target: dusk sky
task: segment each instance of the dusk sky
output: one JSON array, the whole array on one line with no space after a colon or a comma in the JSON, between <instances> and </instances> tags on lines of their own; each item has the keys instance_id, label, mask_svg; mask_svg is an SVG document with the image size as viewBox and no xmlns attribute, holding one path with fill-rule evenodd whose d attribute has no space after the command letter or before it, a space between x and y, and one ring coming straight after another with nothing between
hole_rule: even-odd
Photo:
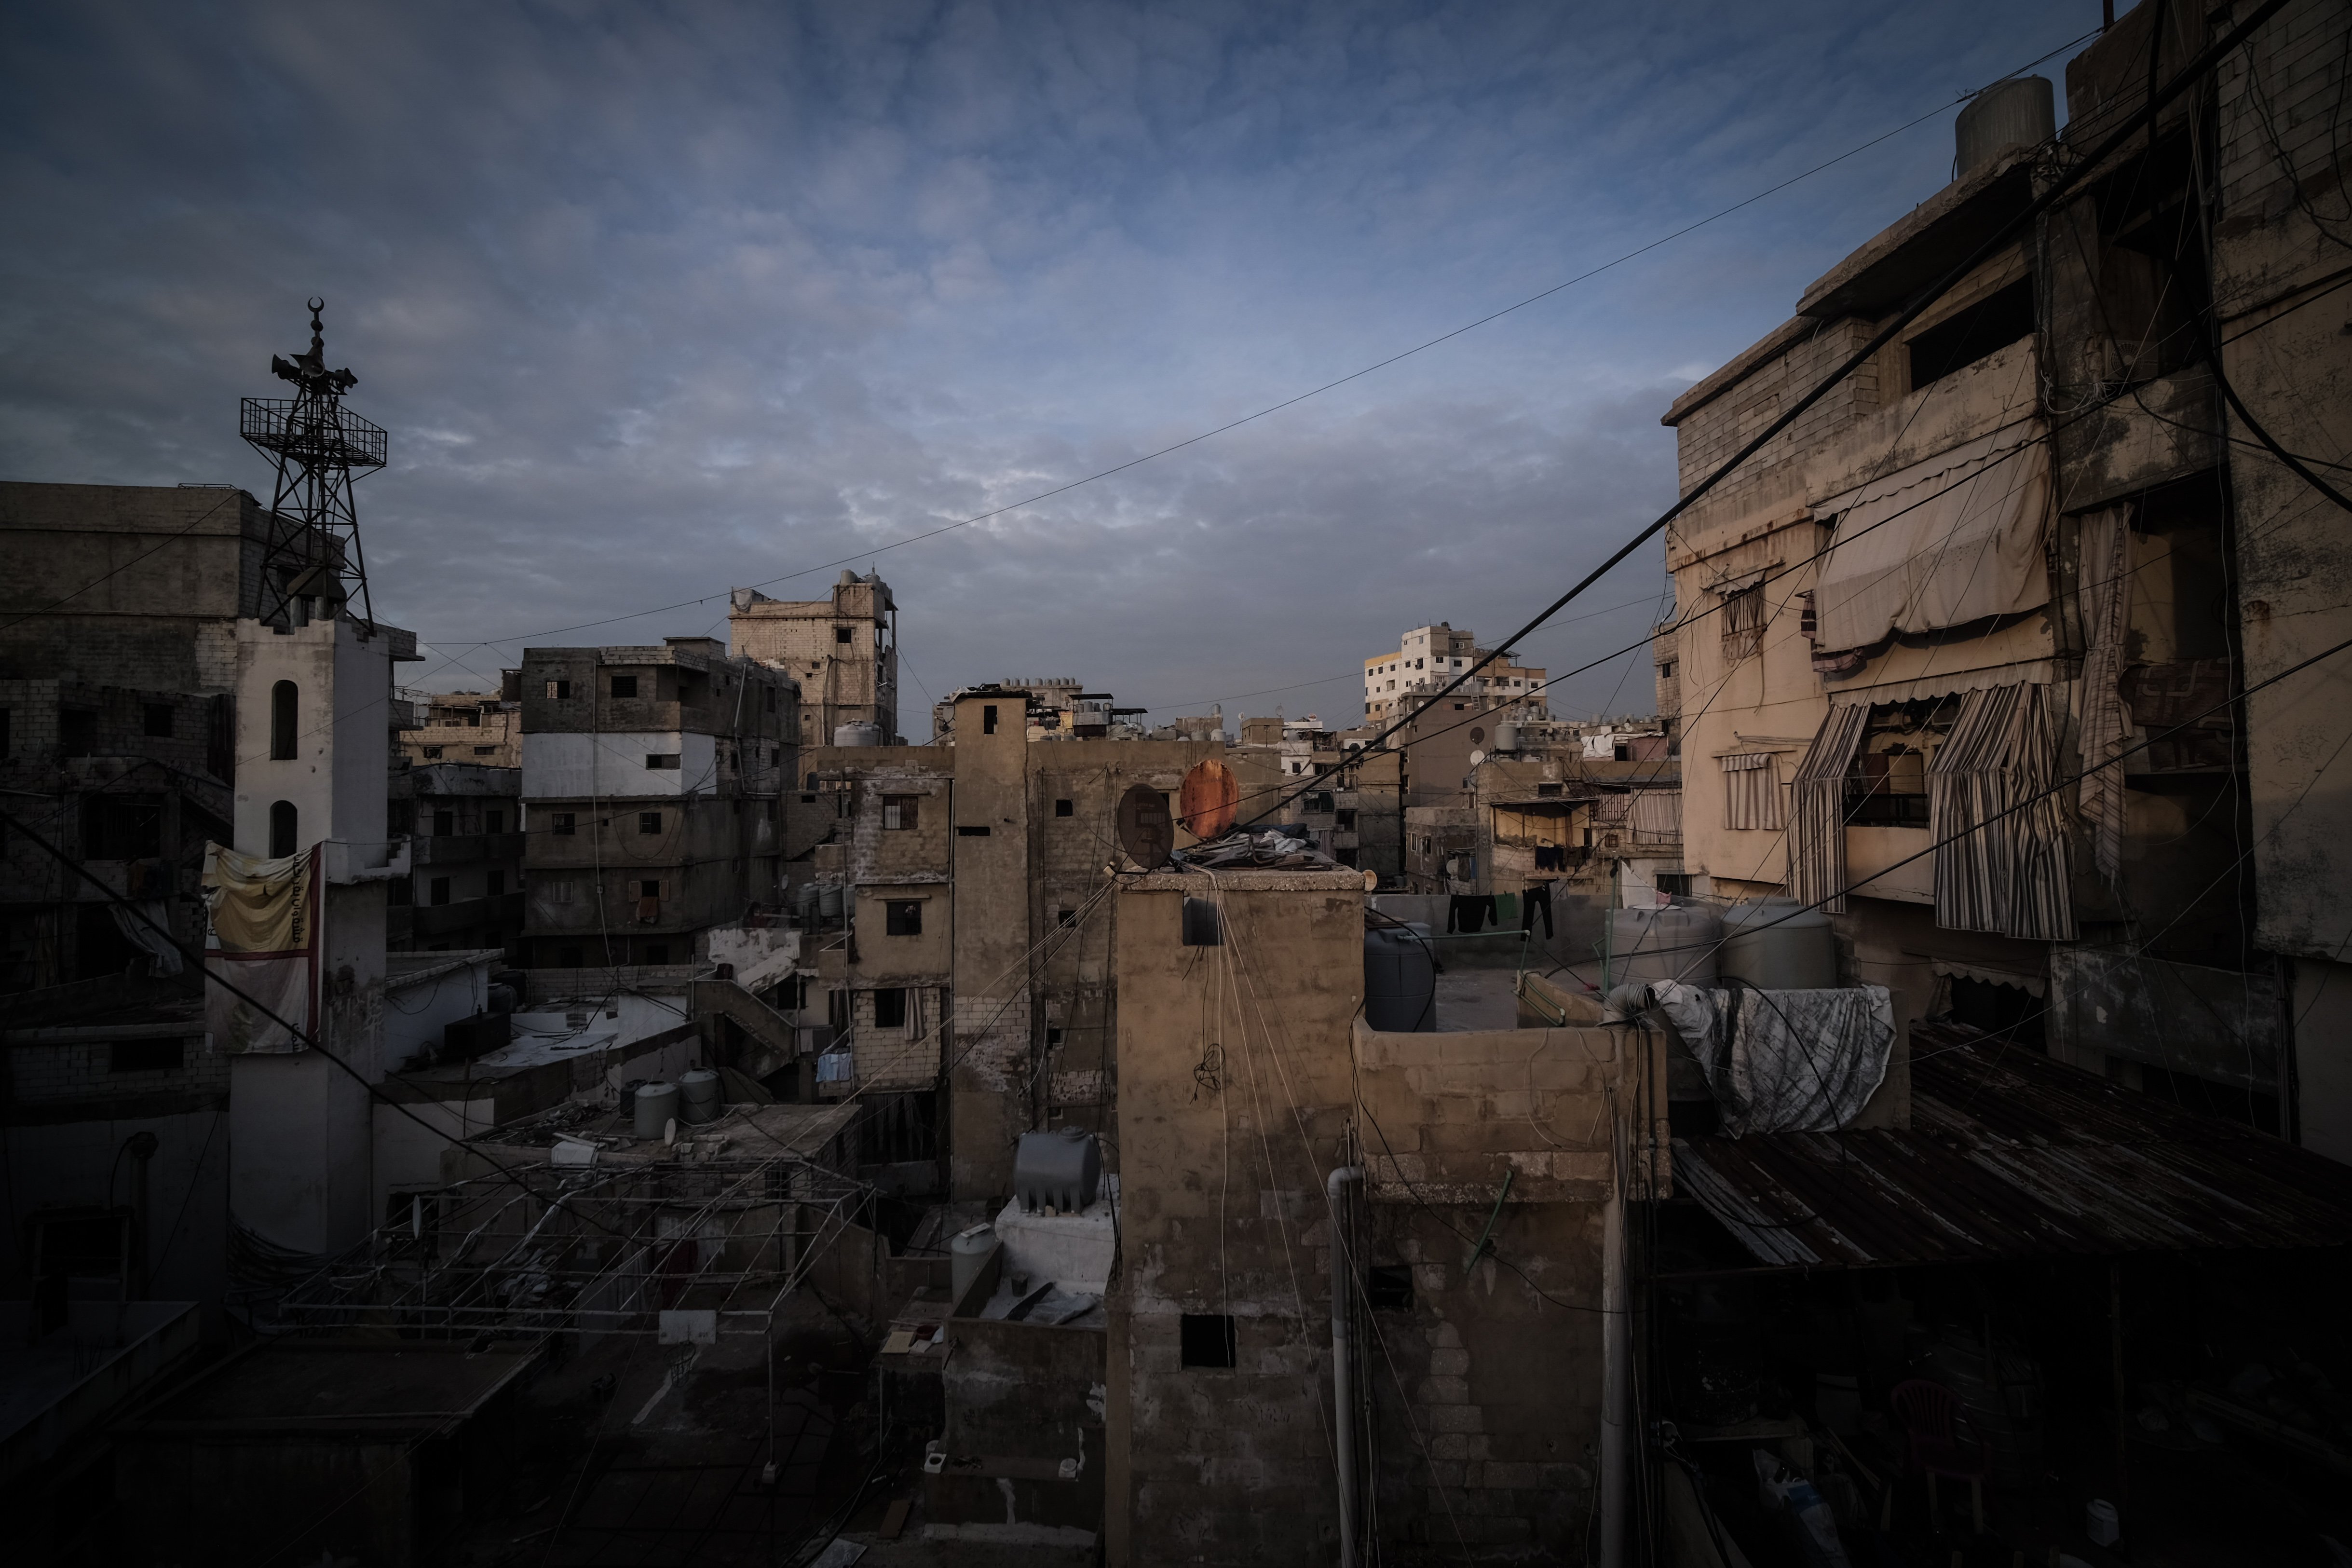
<instances>
[{"instance_id":1,"label":"dusk sky","mask_svg":"<svg viewBox=\"0 0 2352 1568\"><path fill-rule=\"evenodd\" d=\"M2096 27L2096 3L1346 5L17 5L0 20L0 478L111 483L234 482L268 497L269 469L236 438L237 398L275 394L268 358L307 345L306 295L325 296L329 363L358 373L351 405L391 431L392 465L360 489L376 611L416 630L433 657L402 677L430 690L487 687L525 644L624 644L724 629L729 588L819 596L847 557L883 573L901 606L904 730L926 738L929 699L989 678L1067 675L1153 710L1358 716L1360 659L1438 618L1499 637L1673 499L1674 439L1657 420L1677 392L1785 319L1807 282L1948 179L1957 99ZM1041 502L897 549L893 542L1024 500L1280 403L1583 273L1924 115L1925 121L1793 186L1539 302L1282 411ZM1521 653L1557 671L1635 640L1663 605L1663 562L1647 549ZM1555 691L1556 711L1646 710L1647 663L1623 658Z\"/></svg>"}]
</instances>

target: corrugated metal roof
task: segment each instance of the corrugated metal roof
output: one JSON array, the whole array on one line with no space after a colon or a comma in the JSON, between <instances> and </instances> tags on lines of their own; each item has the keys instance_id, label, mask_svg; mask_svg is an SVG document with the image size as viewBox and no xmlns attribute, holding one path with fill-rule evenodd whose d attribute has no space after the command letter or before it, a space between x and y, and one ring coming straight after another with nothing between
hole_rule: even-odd
<instances>
[{"instance_id":1,"label":"corrugated metal roof","mask_svg":"<svg viewBox=\"0 0 2352 1568\"><path fill-rule=\"evenodd\" d=\"M2331 1246L2352 1242L2352 1169L2244 1126L2188 1111L2015 1047L2003 1047L1962 1026L1921 1025L1911 1029L1914 1125L1909 1129L1676 1139L1676 1189L1700 1203L1764 1264L1802 1267L1904 1265L2069 1254Z\"/></svg>"}]
</instances>

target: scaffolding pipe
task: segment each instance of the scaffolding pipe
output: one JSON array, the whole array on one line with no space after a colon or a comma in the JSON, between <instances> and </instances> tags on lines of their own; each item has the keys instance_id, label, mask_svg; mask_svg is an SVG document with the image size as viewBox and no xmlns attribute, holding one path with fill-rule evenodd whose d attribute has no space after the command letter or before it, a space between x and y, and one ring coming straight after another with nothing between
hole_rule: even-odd
<instances>
[{"instance_id":1,"label":"scaffolding pipe","mask_svg":"<svg viewBox=\"0 0 2352 1568\"><path fill-rule=\"evenodd\" d=\"M1623 1178L1619 1152L1622 1146L1612 1089L1611 1096L1612 1186L1603 1211L1602 1309L1602 1400L1600 1467L1601 1568L1623 1568L1625 1562L1625 1515L1631 1372L1624 1250Z\"/></svg>"},{"instance_id":2,"label":"scaffolding pipe","mask_svg":"<svg viewBox=\"0 0 2352 1568\"><path fill-rule=\"evenodd\" d=\"M1338 1498L1339 1516L1339 1568L1358 1568L1354 1400L1352 1393L1352 1353L1349 1301L1353 1273L1346 1238L1346 1186L1361 1184L1364 1173L1360 1164L1334 1168L1326 1178L1332 1231L1331 1261L1331 1327Z\"/></svg>"}]
</instances>

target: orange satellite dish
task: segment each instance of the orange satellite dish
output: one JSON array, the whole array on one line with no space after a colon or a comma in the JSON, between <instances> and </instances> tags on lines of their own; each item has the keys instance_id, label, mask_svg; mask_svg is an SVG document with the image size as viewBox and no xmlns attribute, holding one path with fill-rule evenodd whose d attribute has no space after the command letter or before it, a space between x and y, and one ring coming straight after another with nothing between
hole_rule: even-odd
<instances>
[{"instance_id":1,"label":"orange satellite dish","mask_svg":"<svg viewBox=\"0 0 2352 1568\"><path fill-rule=\"evenodd\" d=\"M1179 823L1202 842L1221 837L1232 829L1237 815L1241 793L1237 777L1223 762L1212 758L1200 761L1187 773L1181 786Z\"/></svg>"}]
</instances>

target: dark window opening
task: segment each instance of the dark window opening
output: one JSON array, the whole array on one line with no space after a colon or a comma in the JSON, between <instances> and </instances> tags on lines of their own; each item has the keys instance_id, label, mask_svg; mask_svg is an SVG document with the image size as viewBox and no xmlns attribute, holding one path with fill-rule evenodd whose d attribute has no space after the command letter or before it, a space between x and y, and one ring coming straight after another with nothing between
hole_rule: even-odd
<instances>
[{"instance_id":1,"label":"dark window opening","mask_svg":"<svg viewBox=\"0 0 2352 1568\"><path fill-rule=\"evenodd\" d=\"M834 628L836 645L846 645L852 643L854 639L853 628L844 626Z\"/></svg>"},{"instance_id":2,"label":"dark window opening","mask_svg":"<svg viewBox=\"0 0 2352 1568\"><path fill-rule=\"evenodd\" d=\"M1060 1046L1064 1037L1063 1029L1056 1026L1049 1026L1046 1030L1046 1044L1049 1048Z\"/></svg>"},{"instance_id":3,"label":"dark window opening","mask_svg":"<svg viewBox=\"0 0 2352 1568\"><path fill-rule=\"evenodd\" d=\"M982 715L982 733L992 735L997 732L998 716L998 708L994 705L983 705Z\"/></svg>"},{"instance_id":4,"label":"dark window opening","mask_svg":"<svg viewBox=\"0 0 2352 1568\"><path fill-rule=\"evenodd\" d=\"M489 897L502 897L506 891L506 872L502 869L492 869L487 873L488 879L487 891Z\"/></svg>"},{"instance_id":5,"label":"dark window opening","mask_svg":"<svg viewBox=\"0 0 2352 1568\"><path fill-rule=\"evenodd\" d=\"M297 756L297 741L299 692L295 682L281 680L272 686L270 706L270 756L272 760L290 760Z\"/></svg>"},{"instance_id":6,"label":"dark window opening","mask_svg":"<svg viewBox=\"0 0 2352 1568\"><path fill-rule=\"evenodd\" d=\"M885 905L886 934L895 936L909 936L922 934L922 900L887 900Z\"/></svg>"},{"instance_id":7,"label":"dark window opening","mask_svg":"<svg viewBox=\"0 0 2352 1568\"><path fill-rule=\"evenodd\" d=\"M873 993L875 1027L884 1029L904 1029L907 1018L907 992L903 987L877 988Z\"/></svg>"},{"instance_id":8,"label":"dark window opening","mask_svg":"<svg viewBox=\"0 0 2352 1568\"><path fill-rule=\"evenodd\" d=\"M1925 754L1900 747L1889 751L1860 752L1846 784L1846 820L1850 825L1927 828L1930 824Z\"/></svg>"},{"instance_id":9,"label":"dark window opening","mask_svg":"<svg viewBox=\"0 0 2352 1568\"><path fill-rule=\"evenodd\" d=\"M98 747L99 714L92 710L67 709L59 712L61 753L68 758L85 757L94 754Z\"/></svg>"},{"instance_id":10,"label":"dark window opening","mask_svg":"<svg viewBox=\"0 0 2352 1568\"><path fill-rule=\"evenodd\" d=\"M387 883L387 902L392 907L407 907L413 905L414 894L414 885L412 877L401 877L390 879Z\"/></svg>"},{"instance_id":11,"label":"dark window opening","mask_svg":"<svg viewBox=\"0 0 2352 1568\"><path fill-rule=\"evenodd\" d=\"M639 896L643 898L658 898L660 894L660 882L656 879L639 879L638 884Z\"/></svg>"},{"instance_id":12,"label":"dark window opening","mask_svg":"<svg viewBox=\"0 0 2352 1568\"><path fill-rule=\"evenodd\" d=\"M171 738L174 729L174 710L171 703L148 703L143 706L143 735L152 738Z\"/></svg>"},{"instance_id":13,"label":"dark window opening","mask_svg":"<svg viewBox=\"0 0 2352 1568\"><path fill-rule=\"evenodd\" d=\"M1187 896L1181 906L1181 940L1184 946L1223 946L1221 911L1217 904L1209 900Z\"/></svg>"},{"instance_id":14,"label":"dark window opening","mask_svg":"<svg viewBox=\"0 0 2352 1568\"><path fill-rule=\"evenodd\" d=\"M1339 846L1330 850L1334 858L1339 864L1352 868L1359 865L1359 851L1356 846Z\"/></svg>"},{"instance_id":15,"label":"dark window opening","mask_svg":"<svg viewBox=\"0 0 2352 1568\"><path fill-rule=\"evenodd\" d=\"M1056 799L1055 805L1055 816L1065 818L1074 816L1074 802L1069 799Z\"/></svg>"},{"instance_id":16,"label":"dark window opening","mask_svg":"<svg viewBox=\"0 0 2352 1568\"><path fill-rule=\"evenodd\" d=\"M1694 874L1684 872L1659 872L1654 874L1654 885L1659 892L1678 897L1688 897L1693 895Z\"/></svg>"},{"instance_id":17,"label":"dark window opening","mask_svg":"<svg viewBox=\"0 0 2352 1568\"><path fill-rule=\"evenodd\" d=\"M422 748L424 757L427 760L440 760L444 754L444 747L437 745L428 745Z\"/></svg>"},{"instance_id":18,"label":"dark window opening","mask_svg":"<svg viewBox=\"0 0 2352 1568\"><path fill-rule=\"evenodd\" d=\"M567 679L551 679L546 682L546 697L554 700L569 700L572 696L572 683Z\"/></svg>"},{"instance_id":19,"label":"dark window opening","mask_svg":"<svg viewBox=\"0 0 2352 1568\"><path fill-rule=\"evenodd\" d=\"M655 811L638 813L638 832L642 835L657 835L662 831L663 818L661 812Z\"/></svg>"},{"instance_id":20,"label":"dark window opening","mask_svg":"<svg viewBox=\"0 0 2352 1568\"><path fill-rule=\"evenodd\" d=\"M1537 786L1537 794L1538 797L1557 797L1562 794L1563 786L1560 783L1539 783Z\"/></svg>"},{"instance_id":21,"label":"dark window opening","mask_svg":"<svg viewBox=\"0 0 2352 1568\"><path fill-rule=\"evenodd\" d=\"M576 814L568 812L553 813L551 832L555 836L568 837L576 835Z\"/></svg>"},{"instance_id":22,"label":"dark window opening","mask_svg":"<svg viewBox=\"0 0 2352 1568\"><path fill-rule=\"evenodd\" d=\"M813 805L816 803L818 796L814 794L802 794L799 798L802 805Z\"/></svg>"},{"instance_id":23,"label":"dark window opening","mask_svg":"<svg viewBox=\"0 0 2352 1568\"><path fill-rule=\"evenodd\" d=\"M992 828L984 825L978 826L958 826L956 832L961 837L990 837Z\"/></svg>"},{"instance_id":24,"label":"dark window opening","mask_svg":"<svg viewBox=\"0 0 2352 1568\"><path fill-rule=\"evenodd\" d=\"M485 813L485 832L490 834L498 834L503 831L503 813L499 810L490 810Z\"/></svg>"},{"instance_id":25,"label":"dark window opening","mask_svg":"<svg viewBox=\"0 0 2352 1568\"><path fill-rule=\"evenodd\" d=\"M185 1037L150 1039L120 1040L110 1043L109 1070L113 1073L180 1070L185 1066Z\"/></svg>"},{"instance_id":26,"label":"dark window opening","mask_svg":"<svg viewBox=\"0 0 2352 1568\"><path fill-rule=\"evenodd\" d=\"M1720 633L1723 658L1727 664L1738 662L1760 653L1765 623L1763 591L1761 584L1724 595Z\"/></svg>"},{"instance_id":27,"label":"dark window opening","mask_svg":"<svg viewBox=\"0 0 2352 1568\"><path fill-rule=\"evenodd\" d=\"M583 951L580 946L568 945L560 947L556 950L557 967L574 969L583 967Z\"/></svg>"},{"instance_id":28,"label":"dark window opening","mask_svg":"<svg viewBox=\"0 0 2352 1568\"><path fill-rule=\"evenodd\" d=\"M448 877L434 878L429 882L429 903L434 906L445 906L452 902L452 881Z\"/></svg>"},{"instance_id":29,"label":"dark window opening","mask_svg":"<svg viewBox=\"0 0 2352 1568\"><path fill-rule=\"evenodd\" d=\"M642 962L647 965L666 965L670 962L668 946L665 943L654 942L644 945Z\"/></svg>"},{"instance_id":30,"label":"dark window opening","mask_svg":"<svg viewBox=\"0 0 2352 1568\"><path fill-rule=\"evenodd\" d=\"M269 809L268 841L268 858L280 858L296 854L299 826L298 809L293 803L281 800L274 803Z\"/></svg>"},{"instance_id":31,"label":"dark window opening","mask_svg":"<svg viewBox=\"0 0 2352 1568\"><path fill-rule=\"evenodd\" d=\"M1181 1316L1180 1328L1181 1365L1185 1368L1230 1369L1236 1365L1235 1318L1225 1314L1186 1314Z\"/></svg>"},{"instance_id":32,"label":"dark window opening","mask_svg":"<svg viewBox=\"0 0 2352 1568\"><path fill-rule=\"evenodd\" d=\"M2037 1052L2044 1052L2045 1002L2023 988L1958 975L1949 981L1950 1016L1953 1022L1977 1028L2002 1042L2017 1044Z\"/></svg>"},{"instance_id":33,"label":"dark window opening","mask_svg":"<svg viewBox=\"0 0 2352 1568\"><path fill-rule=\"evenodd\" d=\"M1990 355L2036 331L2036 310L2033 280L2029 275L1909 340L1910 387L1916 391Z\"/></svg>"},{"instance_id":34,"label":"dark window opening","mask_svg":"<svg viewBox=\"0 0 2352 1568\"><path fill-rule=\"evenodd\" d=\"M1355 808L1338 808L1335 813L1335 828L1344 831L1352 830L1356 827L1357 814Z\"/></svg>"},{"instance_id":35,"label":"dark window opening","mask_svg":"<svg viewBox=\"0 0 2352 1568\"><path fill-rule=\"evenodd\" d=\"M437 837L450 837L456 834L455 813L451 810L436 810L433 815L433 836Z\"/></svg>"},{"instance_id":36,"label":"dark window opening","mask_svg":"<svg viewBox=\"0 0 2352 1568\"><path fill-rule=\"evenodd\" d=\"M1375 1265L1369 1268L1365 1289L1369 1304L1374 1310L1408 1310L1412 1308L1414 1299L1411 1267L1403 1265Z\"/></svg>"},{"instance_id":37,"label":"dark window opening","mask_svg":"<svg viewBox=\"0 0 2352 1568\"><path fill-rule=\"evenodd\" d=\"M1055 910L1057 926L1066 927L1076 925L1076 912L1074 909L1061 908Z\"/></svg>"},{"instance_id":38,"label":"dark window opening","mask_svg":"<svg viewBox=\"0 0 2352 1568\"><path fill-rule=\"evenodd\" d=\"M2110 1077L2123 1076L2117 1068L2136 1068L2141 1092L2195 1112L2246 1124L2270 1133L2278 1128L2278 1099L2274 1096L2145 1064L2127 1063L2112 1057L2108 1058Z\"/></svg>"},{"instance_id":39,"label":"dark window opening","mask_svg":"<svg viewBox=\"0 0 2352 1568\"><path fill-rule=\"evenodd\" d=\"M93 794L81 796L83 857L87 859L120 860L159 858L162 854L163 804L160 798L149 796L119 796Z\"/></svg>"},{"instance_id":40,"label":"dark window opening","mask_svg":"<svg viewBox=\"0 0 2352 1568\"><path fill-rule=\"evenodd\" d=\"M681 756L677 753L648 753L646 757L645 766L650 770L676 771L681 767Z\"/></svg>"},{"instance_id":41,"label":"dark window opening","mask_svg":"<svg viewBox=\"0 0 2352 1568\"><path fill-rule=\"evenodd\" d=\"M842 989L832 989L827 991L827 1025L836 1031L847 1030L851 1022L851 993Z\"/></svg>"},{"instance_id":42,"label":"dark window opening","mask_svg":"<svg viewBox=\"0 0 2352 1568\"><path fill-rule=\"evenodd\" d=\"M610 695L615 699L635 699L638 694L638 678L632 676L614 676L610 682Z\"/></svg>"},{"instance_id":43,"label":"dark window opening","mask_svg":"<svg viewBox=\"0 0 2352 1568\"><path fill-rule=\"evenodd\" d=\"M886 795L882 797L883 828L887 831L914 830L919 827L920 797L913 795Z\"/></svg>"}]
</instances>

